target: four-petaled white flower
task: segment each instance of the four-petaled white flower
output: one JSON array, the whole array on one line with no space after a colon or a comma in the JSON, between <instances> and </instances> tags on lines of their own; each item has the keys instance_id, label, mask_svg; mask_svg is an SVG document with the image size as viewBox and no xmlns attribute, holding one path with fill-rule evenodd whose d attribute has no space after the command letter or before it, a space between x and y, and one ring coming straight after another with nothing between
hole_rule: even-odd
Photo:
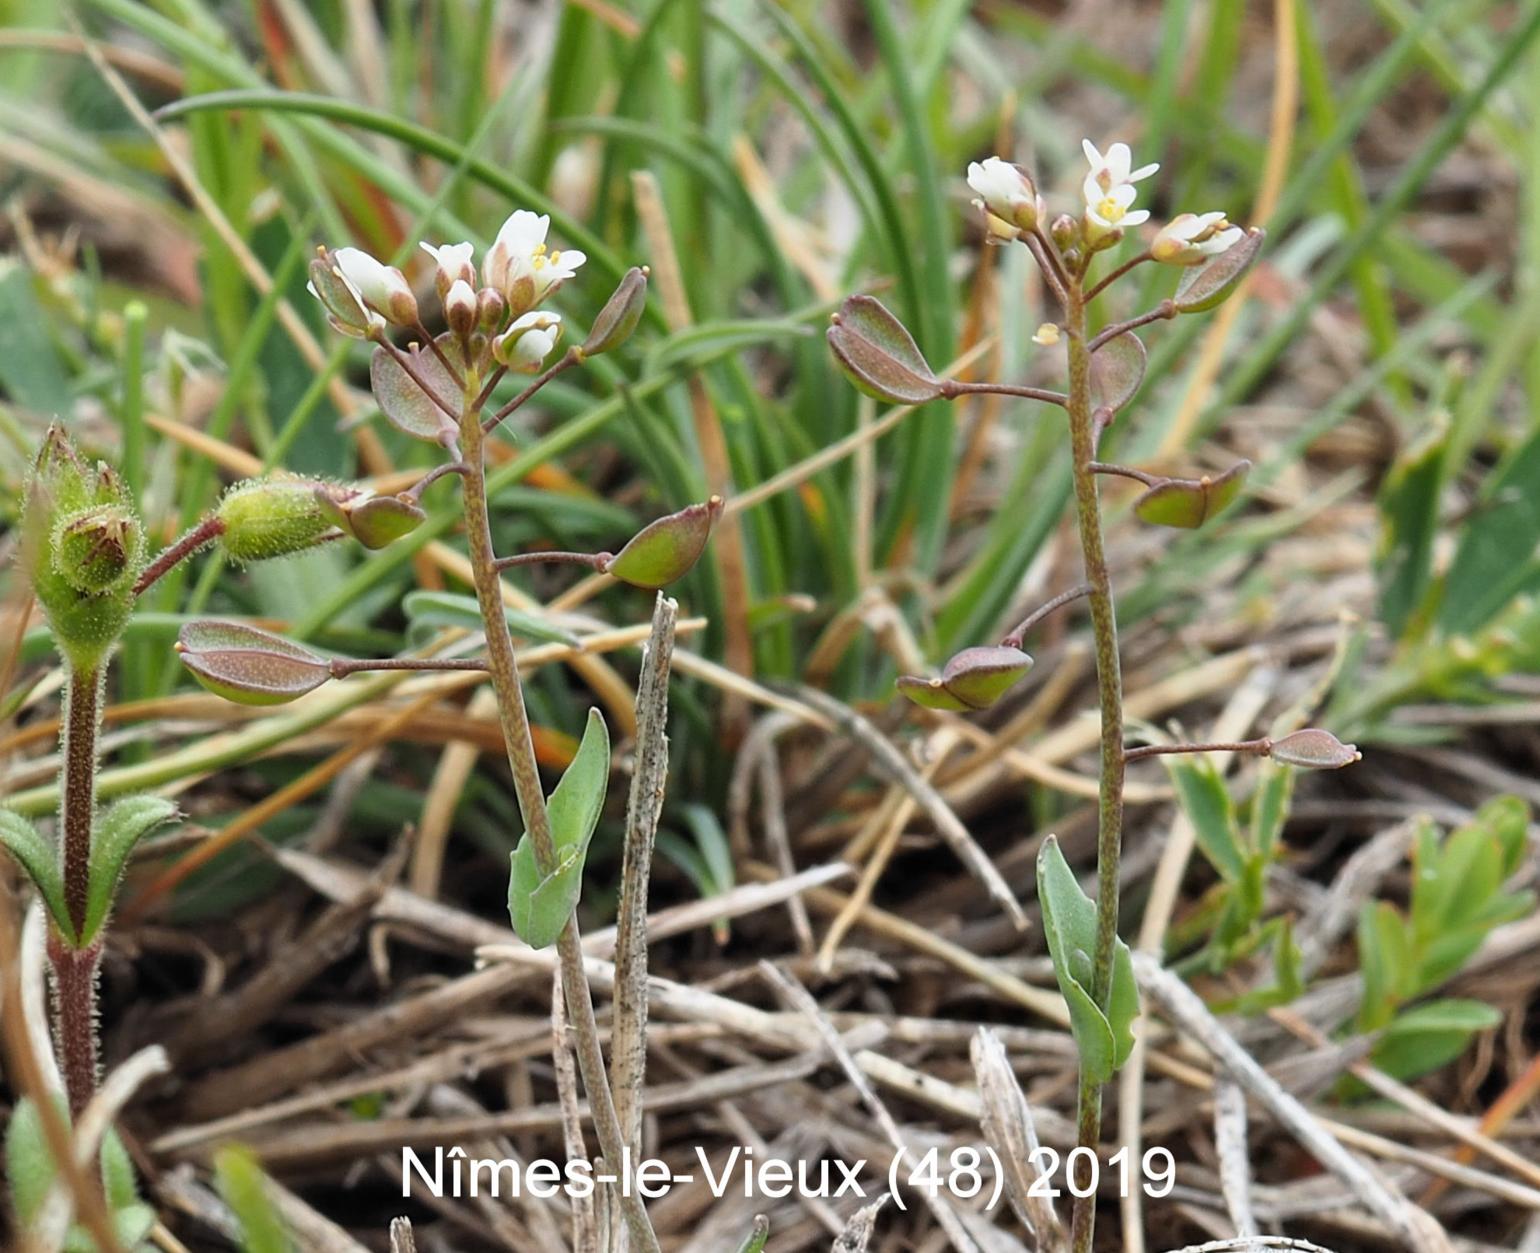
<instances>
[{"instance_id":1,"label":"four-petaled white flower","mask_svg":"<svg viewBox=\"0 0 1540 1253\"><path fill-rule=\"evenodd\" d=\"M577 250L554 251L547 249L546 238L549 228L549 216L518 209L505 221L483 263L483 281L501 293L514 311L521 312L532 309L575 273L586 260L585 254Z\"/></svg>"},{"instance_id":2,"label":"four-petaled white flower","mask_svg":"<svg viewBox=\"0 0 1540 1253\"><path fill-rule=\"evenodd\" d=\"M1086 204L1085 227L1088 240L1093 243L1113 230L1137 226L1147 221L1150 215L1146 210L1129 210L1137 194L1134 186L1123 184L1096 202Z\"/></svg>"},{"instance_id":3,"label":"four-petaled white flower","mask_svg":"<svg viewBox=\"0 0 1540 1253\"><path fill-rule=\"evenodd\" d=\"M469 285L475 285L476 273L473 258L474 248L470 242L434 246L422 241L420 247L434 258L437 266L435 280L436 287L442 298L455 283L462 281Z\"/></svg>"},{"instance_id":4,"label":"four-petaled white flower","mask_svg":"<svg viewBox=\"0 0 1540 1253\"><path fill-rule=\"evenodd\" d=\"M1131 149L1124 143L1114 142L1103 155L1088 138L1081 143L1091 168L1083 183L1083 194L1088 208L1096 206L1100 201L1124 188L1149 177L1159 170L1159 163L1151 163L1133 170Z\"/></svg>"},{"instance_id":5,"label":"four-petaled white flower","mask_svg":"<svg viewBox=\"0 0 1540 1253\"><path fill-rule=\"evenodd\" d=\"M967 179L969 186L978 195L973 204L986 213L991 236L1014 238L1019 231L1035 229L1044 216L1044 205L1031 178L1019 167L996 156L991 156L980 162L969 163Z\"/></svg>"},{"instance_id":6,"label":"four-petaled white flower","mask_svg":"<svg viewBox=\"0 0 1540 1253\"><path fill-rule=\"evenodd\" d=\"M331 254L337 272L364 303L393 322L410 324L416 320L417 306L410 286L399 269L385 265L369 254L357 248L344 247Z\"/></svg>"},{"instance_id":7,"label":"four-petaled white flower","mask_svg":"<svg viewBox=\"0 0 1540 1253\"><path fill-rule=\"evenodd\" d=\"M1244 232L1240 227L1230 225L1224 213L1216 211L1201 214L1183 213L1176 216L1158 232L1150 248L1150 255L1155 261L1185 265L1197 264L1209 257L1226 251L1243 236Z\"/></svg>"},{"instance_id":8,"label":"four-petaled white flower","mask_svg":"<svg viewBox=\"0 0 1540 1253\"><path fill-rule=\"evenodd\" d=\"M539 370L554 348L562 333L560 315L550 311L532 310L516 318L493 343L494 358L515 372L533 373Z\"/></svg>"}]
</instances>

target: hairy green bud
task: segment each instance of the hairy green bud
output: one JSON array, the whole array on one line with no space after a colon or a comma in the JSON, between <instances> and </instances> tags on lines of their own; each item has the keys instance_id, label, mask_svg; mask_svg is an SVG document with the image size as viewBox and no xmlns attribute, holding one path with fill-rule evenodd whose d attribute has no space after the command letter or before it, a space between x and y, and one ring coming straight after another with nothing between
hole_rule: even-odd
<instances>
[{"instance_id":1,"label":"hairy green bud","mask_svg":"<svg viewBox=\"0 0 1540 1253\"><path fill-rule=\"evenodd\" d=\"M246 563L299 553L333 537L337 527L335 516L324 504L320 492L335 490L331 484L305 477L275 477L239 482L225 494L215 514L223 528L218 543L233 560Z\"/></svg>"},{"instance_id":2,"label":"hairy green bud","mask_svg":"<svg viewBox=\"0 0 1540 1253\"><path fill-rule=\"evenodd\" d=\"M134 603L133 585L144 563L144 531L131 496L119 475L102 463L92 467L80 458L60 424L49 429L24 491L20 531L23 567L62 653L77 667L95 667L110 651L124 627Z\"/></svg>"}]
</instances>

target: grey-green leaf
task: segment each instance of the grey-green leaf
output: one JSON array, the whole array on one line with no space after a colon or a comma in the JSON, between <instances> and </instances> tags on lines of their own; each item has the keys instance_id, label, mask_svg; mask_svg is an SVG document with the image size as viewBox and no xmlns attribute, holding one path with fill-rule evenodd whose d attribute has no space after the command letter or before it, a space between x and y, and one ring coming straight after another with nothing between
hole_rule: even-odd
<instances>
[{"instance_id":1,"label":"grey-green leaf","mask_svg":"<svg viewBox=\"0 0 1540 1253\"><path fill-rule=\"evenodd\" d=\"M1098 348L1091 358L1090 379L1093 402L1096 408L1117 412L1134 396L1143 380L1147 363L1147 352L1140 338L1131 331L1117 335Z\"/></svg>"},{"instance_id":2,"label":"grey-green leaf","mask_svg":"<svg viewBox=\"0 0 1540 1253\"><path fill-rule=\"evenodd\" d=\"M405 349L400 352L411 364L412 374L385 347L377 347L372 355L370 372L373 394L386 418L402 432L432 442L451 443L458 433L457 424L444 409L429 396L411 375L416 374L453 411L462 403L461 390L430 348ZM463 360L457 336L447 332L435 341L447 359L458 369L463 370Z\"/></svg>"},{"instance_id":3,"label":"grey-green leaf","mask_svg":"<svg viewBox=\"0 0 1540 1253\"><path fill-rule=\"evenodd\" d=\"M1112 1002L1123 1019L1121 1034L1115 1034L1106 1014L1095 1003L1090 990L1090 966L1096 938L1096 906L1081 890L1054 836L1047 837L1040 851L1037 864L1037 883L1045 933L1056 976L1071 1017L1071 1026L1081 1057L1081 1067L1089 1080L1099 1084L1108 1080L1126 1055L1129 1025L1137 1012L1137 994L1132 991L1132 974L1125 947L1121 955L1115 955ZM1133 1014L1126 1009L1132 998Z\"/></svg>"},{"instance_id":4,"label":"grey-green leaf","mask_svg":"<svg viewBox=\"0 0 1540 1253\"><path fill-rule=\"evenodd\" d=\"M510 919L516 933L532 947L541 948L554 943L580 900L586 852L603 806L610 770L610 745L602 715L591 709L588 724L576 755L551 796L547 807L558 864L549 875L541 876L532 843L526 832L511 856L509 895Z\"/></svg>"},{"instance_id":5,"label":"grey-green leaf","mask_svg":"<svg viewBox=\"0 0 1540 1253\"><path fill-rule=\"evenodd\" d=\"M483 624L479 604L474 596L423 590L409 593L404 599L403 605L414 634L424 629L458 628L470 631L481 631ZM571 645L578 644L578 638L572 633L537 616L506 608L505 615L513 635L526 639Z\"/></svg>"},{"instance_id":6,"label":"grey-green leaf","mask_svg":"<svg viewBox=\"0 0 1540 1253\"><path fill-rule=\"evenodd\" d=\"M167 798L151 795L137 795L120 799L98 817L91 855L88 904L81 945L89 944L105 922L127 861L137 843L153 829L177 816L177 806Z\"/></svg>"},{"instance_id":7,"label":"grey-green leaf","mask_svg":"<svg viewBox=\"0 0 1540 1253\"><path fill-rule=\"evenodd\" d=\"M64 899L62 882L54 849L48 840L26 819L10 810L0 809L0 843L15 859L27 873L38 891L55 923L66 935L73 937L74 931Z\"/></svg>"}]
</instances>

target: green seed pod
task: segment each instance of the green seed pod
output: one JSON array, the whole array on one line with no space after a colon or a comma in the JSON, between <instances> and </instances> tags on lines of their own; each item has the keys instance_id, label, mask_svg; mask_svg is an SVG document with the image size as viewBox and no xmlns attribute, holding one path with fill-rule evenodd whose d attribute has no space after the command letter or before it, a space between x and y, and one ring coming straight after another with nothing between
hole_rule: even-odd
<instances>
[{"instance_id":1,"label":"green seed pod","mask_svg":"<svg viewBox=\"0 0 1540 1253\"><path fill-rule=\"evenodd\" d=\"M1362 755L1354 744L1344 744L1328 731L1316 728L1307 728L1292 733L1272 742L1270 746L1270 755L1274 760L1286 765L1309 769L1339 769L1361 760Z\"/></svg>"},{"instance_id":2,"label":"green seed pod","mask_svg":"<svg viewBox=\"0 0 1540 1253\"><path fill-rule=\"evenodd\" d=\"M426 512L414 503L399 496L370 496L351 508L348 520L348 528L357 540L369 549L381 549L417 528L426 518Z\"/></svg>"},{"instance_id":3,"label":"green seed pod","mask_svg":"<svg viewBox=\"0 0 1540 1253\"><path fill-rule=\"evenodd\" d=\"M682 577L692 568L701 555L725 504L720 496L712 496L709 500L656 520L639 532L603 567L605 572L621 581L644 590L657 590Z\"/></svg>"},{"instance_id":4,"label":"green seed pod","mask_svg":"<svg viewBox=\"0 0 1540 1253\"><path fill-rule=\"evenodd\" d=\"M320 686L332 678L328 660L291 640L241 623L203 619L185 624L174 647L184 665L206 689L235 703L260 706L288 703Z\"/></svg>"},{"instance_id":5,"label":"green seed pod","mask_svg":"<svg viewBox=\"0 0 1540 1253\"><path fill-rule=\"evenodd\" d=\"M121 505L100 504L60 517L55 525L51 557L58 574L76 591L86 593L103 593L134 579L142 567L145 545L143 526L135 512Z\"/></svg>"},{"instance_id":6,"label":"green seed pod","mask_svg":"<svg viewBox=\"0 0 1540 1253\"><path fill-rule=\"evenodd\" d=\"M942 382L931 369L903 324L876 299L861 294L848 298L834 316L826 337L836 361L853 384L866 394L893 404L919 405L945 394Z\"/></svg>"},{"instance_id":7,"label":"green seed pod","mask_svg":"<svg viewBox=\"0 0 1540 1253\"><path fill-rule=\"evenodd\" d=\"M243 563L285 556L304 551L331 537L337 526L335 518L323 505L317 489L329 486L314 479L298 477L277 477L244 481L233 486L222 499L215 515L224 528L218 541L229 557Z\"/></svg>"},{"instance_id":8,"label":"green seed pod","mask_svg":"<svg viewBox=\"0 0 1540 1253\"><path fill-rule=\"evenodd\" d=\"M610 351L624 344L633 333L645 308L649 270L645 267L632 267L625 275L595 319L588 336L579 349L584 356L591 356Z\"/></svg>"}]
</instances>

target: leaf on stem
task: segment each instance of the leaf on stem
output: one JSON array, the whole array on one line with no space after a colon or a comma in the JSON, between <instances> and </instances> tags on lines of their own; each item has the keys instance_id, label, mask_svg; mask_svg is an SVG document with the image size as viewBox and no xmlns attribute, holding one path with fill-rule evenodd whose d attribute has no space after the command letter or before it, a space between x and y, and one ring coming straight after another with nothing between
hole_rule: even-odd
<instances>
[{"instance_id":1,"label":"leaf on stem","mask_svg":"<svg viewBox=\"0 0 1540 1253\"><path fill-rule=\"evenodd\" d=\"M1251 465L1250 460L1242 460L1216 477L1204 476L1198 479L1165 479L1157 483L1137 499L1133 508L1140 519L1151 524L1187 529L1199 528L1208 518L1222 511L1237 499L1244 487Z\"/></svg>"},{"instance_id":2,"label":"leaf on stem","mask_svg":"<svg viewBox=\"0 0 1540 1253\"><path fill-rule=\"evenodd\" d=\"M290 702L324 684L331 676L329 661L292 640L240 623L201 619L182 626L175 648L184 664L206 689L234 702L249 705L272 705Z\"/></svg>"},{"instance_id":3,"label":"leaf on stem","mask_svg":"<svg viewBox=\"0 0 1540 1253\"><path fill-rule=\"evenodd\" d=\"M1104 1084L1126 1060L1134 1044L1132 1024L1140 1009L1128 946L1119 938L1115 942L1107 1013L1098 1006L1092 994L1093 956L1096 946L1097 906L1081 889L1053 835L1045 839L1037 863L1038 890L1045 932L1058 984L1067 1004L1084 1074L1091 1083Z\"/></svg>"},{"instance_id":4,"label":"leaf on stem","mask_svg":"<svg viewBox=\"0 0 1540 1253\"><path fill-rule=\"evenodd\" d=\"M921 354L910 333L897 318L873 297L857 294L845 300L825 336L840 366L859 390L878 399L897 404L919 405L943 395L943 386Z\"/></svg>"},{"instance_id":5,"label":"leaf on stem","mask_svg":"<svg viewBox=\"0 0 1540 1253\"><path fill-rule=\"evenodd\" d=\"M1186 271L1172 300L1179 313L1202 312L1213 308L1232 295L1259 255L1265 238L1265 231L1260 228L1252 228L1237 242L1203 266Z\"/></svg>"},{"instance_id":6,"label":"leaf on stem","mask_svg":"<svg viewBox=\"0 0 1540 1253\"><path fill-rule=\"evenodd\" d=\"M371 359L370 375L373 394L386 418L396 427L409 435L435 443L442 443L458 434L456 425L442 407L426 394L388 348L376 347ZM417 347L400 350L412 365L413 370L453 411L458 409L462 399L461 388L430 349ZM447 331L435 340L442 354L463 374L464 364L458 337Z\"/></svg>"},{"instance_id":7,"label":"leaf on stem","mask_svg":"<svg viewBox=\"0 0 1540 1253\"><path fill-rule=\"evenodd\" d=\"M94 940L106 920L128 859L139 840L156 827L176 817L178 809L174 802L156 795L139 795L122 798L98 817L90 855L88 903L82 935L78 939L78 946L85 947Z\"/></svg>"},{"instance_id":8,"label":"leaf on stem","mask_svg":"<svg viewBox=\"0 0 1540 1253\"><path fill-rule=\"evenodd\" d=\"M1147 352L1141 340L1130 330L1114 337L1099 347L1091 357L1090 378L1093 403L1097 409L1107 409L1115 413L1132 398L1143 381L1147 362Z\"/></svg>"},{"instance_id":9,"label":"leaf on stem","mask_svg":"<svg viewBox=\"0 0 1540 1253\"><path fill-rule=\"evenodd\" d=\"M1289 766L1312 769L1339 769L1361 760L1362 755L1355 745L1342 743L1333 733L1317 728L1308 728L1291 733L1272 742L1270 756L1276 761Z\"/></svg>"},{"instance_id":10,"label":"leaf on stem","mask_svg":"<svg viewBox=\"0 0 1540 1253\"><path fill-rule=\"evenodd\" d=\"M542 875L528 832L523 835L512 855L508 902L511 923L518 936L535 949L554 944L580 900L585 856L604 803L610 772L610 745L604 719L597 709L592 709L578 751L549 799L548 812L557 863L548 875Z\"/></svg>"},{"instance_id":11,"label":"leaf on stem","mask_svg":"<svg viewBox=\"0 0 1540 1253\"><path fill-rule=\"evenodd\" d=\"M55 851L51 843L25 818L10 810L0 809L0 847L4 847L28 875L45 904L56 926L68 937L74 938L74 929L64 897L62 879Z\"/></svg>"},{"instance_id":12,"label":"leaf on stem","mask_svg":"<svg viewBox=\"0 0 1540 1253\"><path fill-rule=\"evenodd\" d=\"M981 710L992 706L1029 671L1033 663L1032 657L1020 649L1008 645L968 647L948 660L939 678L927 679L916 676L901 676L896 683L897 689L914 703L927 708L956 711Z\"/></svg>"},{"instance_id":13,"label":"leaf on stem","mask_svg":"<svg viewBox=\"0 0 1540 1253\"><path fill-rule=\"evenodd\" d=\"M655 520L632 538L603 568L604 573L643 590L658 590L684 576L697 562L724 507L722 497L713 495L709 500Z\"/></svg>"}]
</instances>

